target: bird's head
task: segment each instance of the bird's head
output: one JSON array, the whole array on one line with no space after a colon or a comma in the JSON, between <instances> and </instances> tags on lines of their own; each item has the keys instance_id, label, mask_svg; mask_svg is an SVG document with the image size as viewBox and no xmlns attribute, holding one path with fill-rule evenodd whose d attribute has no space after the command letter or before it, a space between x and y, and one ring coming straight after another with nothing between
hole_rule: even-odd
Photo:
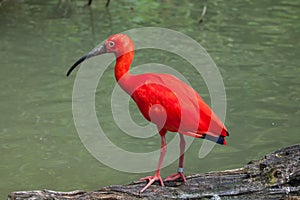
<instances>
[{"instance_id":1,"label":"bird's head","mask_svg":"<svg viewBox=\"0 0 300 200\"><path fill-rule=\"evenodd\" d=\"M68 77L72 71L81 63L85 60L95 56L107 53L114 53L116 57L117 58L129 52L133 52L134 50L134 44L132 40L127 35L123 34L117 34L110 36L107 40L98 47L94 49L87 54L83 56L73 64L67 73Z\"/></svg>"}]
</instances>

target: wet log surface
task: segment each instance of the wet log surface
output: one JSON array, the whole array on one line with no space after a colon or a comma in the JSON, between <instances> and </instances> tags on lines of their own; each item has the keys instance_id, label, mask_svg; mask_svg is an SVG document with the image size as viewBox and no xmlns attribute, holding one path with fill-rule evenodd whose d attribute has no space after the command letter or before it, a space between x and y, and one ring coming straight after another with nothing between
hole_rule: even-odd
<instances>
[{"instance_id":1,"label":"wet log surface","mask_svg":"<svg viewBox=\"0 0 300 200\"><path fill-rule=\"evenodd\" d=\"M55 199L59 200L64 199L151 199L205 199L216 200L237 199L241 200L246 199L279 199L300 200L300 144L281 149L266 155L263 159L252 161L242 168L217 172L212 172L201 174L192 175L187 177L187 183L177 182L172 182L166 183L164 188L157 184L150 187L143 193L138 193L145 185L145 181L139 181L126 185L108 186L96 191L83 191L61 192L47 190L33 191L27 191L13 192L7 196L9 200L26 199Z\"/></svg>"}]
</instances>

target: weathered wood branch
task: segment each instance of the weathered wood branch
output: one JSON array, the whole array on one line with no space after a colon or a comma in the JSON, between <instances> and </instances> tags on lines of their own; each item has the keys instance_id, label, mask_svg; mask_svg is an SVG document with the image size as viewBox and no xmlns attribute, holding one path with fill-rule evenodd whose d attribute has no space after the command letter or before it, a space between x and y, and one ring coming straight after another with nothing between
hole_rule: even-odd
<instances>
[{"instance_id":1,"label":"weathered wood branch","mask_svg":"<svg viewBox=\"0 0 300 200\"><path fill-rule=\"evenodd\" d=\"M111 186L105 187L97 191L83 191L59 192L47 190L37 191L24 191L11 193L8 197L9 200L30 199L55 199L59 200L64 199L150 199L216 199L237 199L241 200L248 199L279 199L300 200L300 144L284 148L267 155L262 159L250 162L243 168L210 173L198 174L187 177L187 183L175 182L166 183L166 187L162 187L158 185L154 185L149 188L143 193L138 193L146 182L139 181L128 185L120 186Z\"/></svg>"}]
</instances>

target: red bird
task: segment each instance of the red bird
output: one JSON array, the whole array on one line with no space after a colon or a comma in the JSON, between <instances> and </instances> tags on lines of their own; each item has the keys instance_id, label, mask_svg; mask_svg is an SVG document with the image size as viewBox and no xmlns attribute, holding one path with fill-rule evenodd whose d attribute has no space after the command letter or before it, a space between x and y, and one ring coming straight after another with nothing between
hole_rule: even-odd
<instances>
[{"instance_id":1,"label":"red bird","mask_svg":"<svg viewBox=\"0 0 300 200\"><path fill-rule=\"evenodd\" d=\"M86 59L98 55L106 53L114 53L116 58L115 71L115 78L122 89L131 96L136 103L139 109L145 118L157 126L161 139L161 151L157 169L154 175L143 178L140 180L148 180L147 184L141 191L145 191L153 182L158 181L164 186L160 173L161 166L166 152L166 141L165 136L167 131L180 133L180 155L178 172L167 177L164 181L172 181L180 178L187 182L183 172L183 168L185 145L185 141L183 135L199 138L204 138L220 144L226 145L225 137L229 135L225 126L217 116L203 100L197 92L191 87L172 75L151 73L136 75L131 74L129 71L134 55L134 43L127 35L121 34L116 34L109 37L100 47L93 50L86 55L80 58L67 72L68 77L73 69Z\"/></svg>"}]
</instances>

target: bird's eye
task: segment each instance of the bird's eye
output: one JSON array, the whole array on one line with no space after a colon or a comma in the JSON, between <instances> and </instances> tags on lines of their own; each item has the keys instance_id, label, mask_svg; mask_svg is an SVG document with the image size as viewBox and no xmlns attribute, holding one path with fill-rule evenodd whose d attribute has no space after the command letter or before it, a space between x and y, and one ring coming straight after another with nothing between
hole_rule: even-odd
<instances>
[{"instance_id":1,"label":"bird's eye","mask_svg":"<svg viewBox=\"0 0 300 200\"><path fill-rule=\"evenodd\" d=\"M113 47L115 44L115 42L111 41L109 43L109 47Z\"/></svg>"}]
</instances>

